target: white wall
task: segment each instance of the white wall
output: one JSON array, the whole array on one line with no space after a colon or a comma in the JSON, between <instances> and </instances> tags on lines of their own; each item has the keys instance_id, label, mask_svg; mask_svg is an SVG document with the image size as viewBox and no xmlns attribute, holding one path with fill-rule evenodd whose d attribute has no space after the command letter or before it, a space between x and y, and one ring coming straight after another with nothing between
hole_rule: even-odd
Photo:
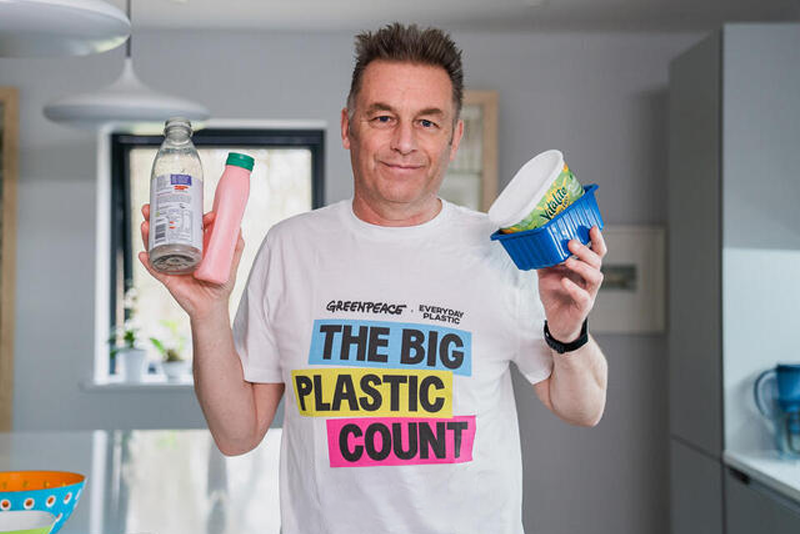
<instances>
[{"instance_id":1,"label":"white wall","mask_svg":"<svg viewBox=\"0 0 800 534\"><path fill-rule=\"evenodd\" d=\"M779 364L800 364L800 356L793 335L800 330L800 284L796 281L800 270L800 250L770 250L762 248L745 249L728 247L723 252L724 274L723 278L724 362L725 446L727 450L743 452L763 451L775 448L773 428L759 413L754 403L753 386L760 373Z\"/></svg>"},{"instance_id":2,"label":"white wall","mask_svg":"<svg viewBox=\"0 0 800 534\"><path fill-rule=\"evenodd\" d=\"M49 123L40 115L43 104L56 97L94 89L115 79L121 67L122 50L98 56L56 60L0 59L0 84L20 87L21 125L14 424L16 429L202 426L204 422L191 393L116 394L83 392L78 383L91 377L94 301L95 210L95 137ZM667 64L670 59L700 39L696 34L454 33L464 51L467 86L476 89L497 89L500 97L499 170L502 185L533 154L552 147L561 148L581 181L600 184L598 196L607 224L664 224L666 215ZM664 533L668 532L667 375L665 336L598 336L610 362L609 398L606 416L595 430L569 428L540 406L531 388L516 376L525 469L524 523L531 533ZM352 36L343 34L172 32L137 33L134 42L134 63L139 77L152 87L204 102L216 117L327 120L326 196L329 203L351 195L349 161L339 142L338 119L349 84Z\"/></svg>"}]
</instances>

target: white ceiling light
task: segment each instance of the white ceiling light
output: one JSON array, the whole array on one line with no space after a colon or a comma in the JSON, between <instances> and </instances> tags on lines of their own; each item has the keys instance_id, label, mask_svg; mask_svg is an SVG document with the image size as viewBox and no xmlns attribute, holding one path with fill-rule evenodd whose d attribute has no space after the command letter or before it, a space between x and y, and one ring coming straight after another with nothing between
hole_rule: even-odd
<instances>
[{"instance_id":1,"label":"white ceiling light","mask_svg":"<svg viewBox=\"0 0 800 534\"><path fill-rule=\"evenodd\" d=\"M108 51L122 44L130 34L130 22L127 16L119 9L101 0L0 0L0 57L40 57L85 55Z\"/></svg>"},{"instance_id":2,"label":"white ceiling light","mask_svg":"<svg viewBox=\"0 0 800 534\"><path fill-rule=\"evenodd\" d=\"M176 116L182 116L194 121L206 120L209 116L209 111L202 105L185 99L156 92L144 85L134 74L131 57L126 57L121 76L112 84L96 92L80 94L60 99L45 106L44 113L49 120L82 128L95 128L105 123L139 123L156 122L162 125L166 119Z\"/></svg>"},{"instance_id":3,"label":"white ceiling light","mask_svg":"<svg viewBox=\"0 0 800 534\"><path fill-rule=\"evenodd\" d=\"M157 124L161 127L166 119L177 116L186 117L194 122L207 120L210 115L209 110L200 104L178 97L156 92L144 85L135 75L131 57L131 38L126 49L126 56L120 77L110 85L98 91L70 96L53 102L45 106L44 114L48 119L80 128L94 129L109 123L122 126ZM130 16L130 2L128 8Z\"/></svg>"}]
</instances>

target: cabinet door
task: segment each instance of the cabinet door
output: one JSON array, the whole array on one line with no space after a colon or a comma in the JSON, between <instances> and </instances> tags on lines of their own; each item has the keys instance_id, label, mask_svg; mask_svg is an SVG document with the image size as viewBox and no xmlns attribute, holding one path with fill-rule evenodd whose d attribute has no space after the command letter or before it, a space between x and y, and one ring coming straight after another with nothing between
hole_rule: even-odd
<instances>
[{"instance_id":1,"label":"cabinet door","mask_svg":"<svg viewBox=\"0 0 800 534\"><path fill-rule=\"evenodd\" d=\"M670 63L669 228L669 364L670 432L718 458L722 449L721 362L721 203L719 154L720 140L720 34L717 32Z\"/></svg>"},{"instance_id":2,"label":"cabinet door","mask_svg":"<svg viewBox=\"0 0 800 534\"><path fill-rule=\"evenodd\" d=\"M724 174L724 246L748 249L800 250L800 211L797 206L800 190L798 171L800 167L800 35L800 24L733 24L724 26L724 40L722 94L724 117L722 155Z\"/></svg>"},{"instance_id":3,"label":"cabinet door","mask_svg":"<svg viewBox=\"0 0 800 534\"><path fill-rule=\"evenodd\" d=\"M723 534L722 477L722 467L719 461L685 445L672 438L671 443L671 482L670 486L671 508L671 534Z\"/></svg>"},{"instance_id":4,"label":"cabinet door","mask_svg":"<svg viewBox=\"0 0 800 534\"><path fill-rule=\"evenodd\" d=\"M728 469L725 476L726 510L726 534L749 534L758 533L781 534L797 534L800 530L800 504L791 501L756 482L749 479L735 471Z\"/></svg>"}]
</instances>

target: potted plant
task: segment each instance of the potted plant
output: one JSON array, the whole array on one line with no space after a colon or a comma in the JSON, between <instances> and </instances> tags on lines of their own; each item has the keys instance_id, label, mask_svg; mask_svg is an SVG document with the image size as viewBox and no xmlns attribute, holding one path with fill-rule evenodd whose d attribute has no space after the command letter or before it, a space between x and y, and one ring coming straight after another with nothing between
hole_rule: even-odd
<instances>
[{"instance_id":1,"label":"potted plant","mask_svg":"<svg viewBox=\"0 0 800 534\"><path fill-rule=\"evenodd\" d=\"M164 320L160 322L169 332L170 343L167 343L155 337L150 337L151 342L161 355L161 367L168 380L173 381L178 380L189 375L191 367L189 361L184 358L185 338L180 332L178 322Z\"/></svg>"},{"instance_id":2,"label":"potted plant","mask_svg":"<svg viewBox=\"0 0 800 534\"><path fill-rule=\"evenodd\" d=\"M124 305L126 319L123 325L117 327L111 338L111 344L110 356L115 361L117 370L124 381L133 382L141 382L145 373L145 365L147 358L147 354L144 348L139 347L138 332L139 328L135 318L137 293L135 289L131 287L125 292Z\"/></svg>"}]
</instances>

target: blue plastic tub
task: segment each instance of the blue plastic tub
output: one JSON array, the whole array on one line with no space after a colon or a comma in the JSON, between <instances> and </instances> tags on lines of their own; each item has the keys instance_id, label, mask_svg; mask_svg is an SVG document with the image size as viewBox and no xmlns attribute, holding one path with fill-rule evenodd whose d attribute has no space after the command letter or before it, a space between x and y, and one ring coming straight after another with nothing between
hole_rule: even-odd
<instances>
[{"instance_id":1,"label":"blue plastic tub","mask_svg":"<svg viewBox=\"0 0 800 534\"><path fill-rule=\"evenodd\" d=\"M500 242L520 270L537 269L557 265L572 255L567 246L570 239L577 239L586 244L590 243L589 230L595 225L603 230L603 221L595 197L596 183L584 187L584 195L542 227L531 230L506 234L498 231L491 235L491 239Z\"/></svg>"}]
</instances>

